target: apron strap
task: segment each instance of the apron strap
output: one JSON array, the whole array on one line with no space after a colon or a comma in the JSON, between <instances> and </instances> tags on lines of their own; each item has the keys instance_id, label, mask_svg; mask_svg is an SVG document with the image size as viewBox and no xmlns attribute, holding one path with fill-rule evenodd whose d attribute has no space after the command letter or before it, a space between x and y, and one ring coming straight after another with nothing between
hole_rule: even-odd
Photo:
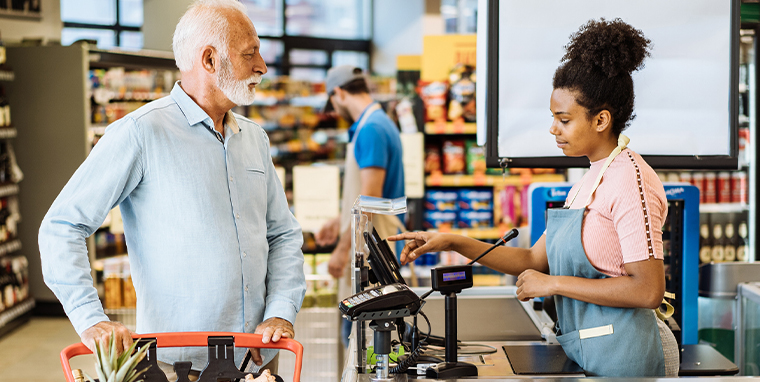
<instances>
[{"instance_id":1,"label":"apron strap","mask_svg":"<svg viewBox=\"0 0 760 382\"><path fill-rule=\"evenodd\" d=\"M354 137L357 137L359 132L361 129L365 124L370 115L381 108L380 104L376 103L374 103L374 104L367 108L362 117L359 121L357 125L357 128L354 134Z\"/></svg>"},{"instance_id":2,"label":"apron strap","mask_svg":"<svg viewBox=\"0 0 760 382\"><path fill-rule=\"evenodd\" d=\"M606 161L602 167L596 179L592 189L585 203L584 207L587 207L590 203L593 195L600 183L604 173L611 163L627 146L630 140L626 135L620 134L618 140L618 146L611 152ZM565 206L565 208L569 208L572 204L583 186L581 185L576 191L569 201Z\"/></svg>"}]
</instances>

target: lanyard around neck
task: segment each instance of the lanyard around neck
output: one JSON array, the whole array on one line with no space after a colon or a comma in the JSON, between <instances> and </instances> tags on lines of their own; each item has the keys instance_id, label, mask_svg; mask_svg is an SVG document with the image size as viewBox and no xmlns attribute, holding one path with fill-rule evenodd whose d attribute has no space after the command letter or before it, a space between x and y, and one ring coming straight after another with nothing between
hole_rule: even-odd
<instances>
[{"instance_id":1,"label":"lanyard around neck","mask_svg":"<svg viewBox=\"0 0 760 382\"><path fill-rule=\"evenodd\" d=\"M618 140L618 145L610 154L601 169L598 175L591 191L584 206L585 209L590 203L593 195L600 183L603 175L606 170L612 162L627 146L630 140L626 135L620 134ZM583 186L582 184L576 191L567 204L566 202L565 208L569 208L572 204Z\"/></svg>"}]
</instances>

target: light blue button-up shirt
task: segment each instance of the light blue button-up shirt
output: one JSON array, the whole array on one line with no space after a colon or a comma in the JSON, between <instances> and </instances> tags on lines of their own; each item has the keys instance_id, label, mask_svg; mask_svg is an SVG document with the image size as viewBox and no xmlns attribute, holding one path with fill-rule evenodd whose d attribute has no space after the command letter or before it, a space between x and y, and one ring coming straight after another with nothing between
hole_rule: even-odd
<instances>
[{"instance_id":1,"label":"light blue button-up shirt","mask_svg":"<svg viewBox=\"0 0 760 382\"><path fill-rule=\"evenodd\" d=\"M150 103L110 125L101 139L55 200L40 226L39 243L45 282L60 300L75 329L79 333L99 322L107 320L91 278L85 239L96 231L112 208L119 205L122 213L133 281L137 295L137 332L224 331L252 333L263 320L276 316L294 322L305 292L301 228L288 208L285 195L271 160L268 136L256 123L230 112L225 116L225 137L214 130L211 118L183 91L178 82L169 96ZM164 361L191 360L195 369L203 369L207 358L207 348L159 348L159 358ZM265 364L274 356L275 351L262 351ZM242 350L235 355L238 363L242 360Z\"/></svg>"}]
</instances>

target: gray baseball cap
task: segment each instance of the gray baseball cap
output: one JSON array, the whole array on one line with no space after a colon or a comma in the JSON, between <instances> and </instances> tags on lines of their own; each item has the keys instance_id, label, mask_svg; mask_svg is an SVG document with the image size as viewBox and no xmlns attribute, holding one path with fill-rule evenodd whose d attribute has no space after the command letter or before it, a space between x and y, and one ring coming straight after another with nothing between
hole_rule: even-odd
<instances>
[{"instance_id":1,"label":"gray baseball cap","mask_svg":"<svg viewBox=\"0 0 760 382\"><path fill-rule=\"evenodd\" d=\"M335 87L341 87L356 79L364 79L366 80L362 69L351 65L342 65L340 66L332 67L327 72L325 83L328 98L324 108L323 107L323 112L328 112L334 109L332 104L330 98Z\"/></svg>"}]
</instances>

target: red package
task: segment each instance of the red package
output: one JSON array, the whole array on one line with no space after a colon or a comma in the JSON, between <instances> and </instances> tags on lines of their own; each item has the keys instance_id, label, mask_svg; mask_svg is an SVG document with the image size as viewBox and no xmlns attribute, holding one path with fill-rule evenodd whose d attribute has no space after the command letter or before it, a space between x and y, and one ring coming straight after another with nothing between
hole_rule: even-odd
<instances>
[{"instance_id":1,"label":"red package","mask_svg":"<svg viewBox=\"0 0 760 382\"><path fill-rule=\"evenodd\" d=\"M464 174L466 169L465 154L465 144L463 140L448 140L443 142L443 146L442 150L443 154L443 173L448 174Z\"/></svg>"},{"instance_id":2,"label":"red package","mask_svg":"<svg viewBox=\"0 0 760 382\"><path fill-rule=\"evenodd\" d=\"M427 144L425 148L425 173L430 174L434 172L441 172L441 151L440 146L431 144Z\"/></svg>"},{"instance_id":3,"label":"red package","mask_svg":"<svg viewBox=\"0 0 760 382\"><path fill-rule=\"evenodd\" d=\"M425 109L425 120L427 121L446 120L447 112L447 108L446 104L448 91L448 84L445 82L435 81L437 82L421 82L420 83L419 93L423 101Z\"/></svg>"}]
</instances>

